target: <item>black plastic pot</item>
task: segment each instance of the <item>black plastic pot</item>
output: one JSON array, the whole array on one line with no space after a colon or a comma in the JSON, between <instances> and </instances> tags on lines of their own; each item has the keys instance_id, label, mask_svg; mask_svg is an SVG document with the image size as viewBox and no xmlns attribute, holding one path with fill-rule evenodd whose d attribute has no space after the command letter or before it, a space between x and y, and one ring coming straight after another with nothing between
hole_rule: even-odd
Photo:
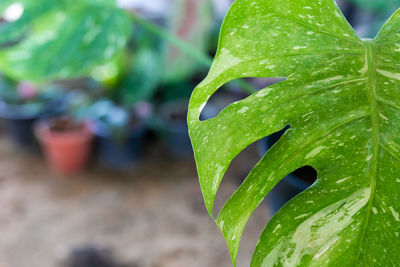
<instances>
[{"instance_id":1,"label":"black plastic pot","mask_svg":"<svg viewBox=\"0 0 400 267\"><path fill-rule=\"evenodd\" d=\"M189 158L187 157L193 158L193 152L191 143L188 132L188 128L187 124L185 119L185 121L170 121L166 126L168 132L166 140L167 140L167 146L171 155L175 158L182 159Z\"/></svg>"},{"instance_id":2,"label":"black plastic pot","mask_svg":"<svg viewBox=\"0 0 400 267\"><path fill-rule=\"evenodd\" d=\"M309 167L303 167L290 174L283 179L271 190L266 199L270 207L272 212L275 213L286 203L295 196L300 193L307 189L315 181L316 177L316 172L313 168ZM260 140L258 144L260 156L263 156L268 150L282 135L286 129Z\"/></svg>"},{"instance_id":3,"label":"black plastic pot","mask_svg":"<svg viewBox=\"0 0 400 267\"><path fill-rule=\"evenodd\" d=\"M142 155L145 138L146 129L144 125L140 123L130 127L125 134L123 138L116 138L112 133L108 125L100 121L91 123L90 128L96 137L96 150L100 163L109 168L119 170L126 170L132 167L133 163L139 159Z\"/></svg>"},{"instance_id":4,"label":"black plastic pot","mask_svg":"<svg viewBox=\"0 0 400 267\"><path fill-rule=\"evenodd\" d=\"M8 118L3 118L5 128L8 134L16 144L20 147L26 148L33 149L35 145L35 139L33 133L33 126L35 122L40 117L33 117L31 118L17 118L19 119L13 118L14 119Z\"/></svg>"},{"instance_id":5,"label":"black plastic pot","mask_svg":"<svg viewBox=\"0 0 400 267\"><path fill-rule=\"evenodd\" d=\"M188 131L187 116L188 100L182 100L165 103L160 108L159 113L161 120L161 126L165 141L170 154L174 158L178 159L182 159L193 158L193 151ZM215 117L218 113L217 108L214 106L209 104L204 110L201 115L201 120L206 120Z\"/></svg>"},{"instance_id":6,"label":"black plastic pot","mask_svg":"<svg viewBox=\"0 0 400 267\"><path fill-rule=\"evenodd\" d=\"M34 151L38 149L37 143L34 136L33 129L35 122L44 118L52 116L57 114L61 106L58 100L45 106L40 110L31 111L26 105L18 105L8 104L0 100L0 118L2 118L4 122L4 126L5 130L17 146L26 149Z\"/></svg>"},{"instance_id":7,"label":"black plastic pot","mask_svg":"<svg viewBox=\"0 0 400 267\"><path fill-rule=\"evenodd\" d=\"M193 152L188 132L187 119L187 110L188 102L184 100L180 101L175 101L166 103L161 106L158 112L160 118L160 122L159 131L162 135L167 148L169 153L173 158L178 159L184 159L193 157Z\"/></svg>"}]
</instances>

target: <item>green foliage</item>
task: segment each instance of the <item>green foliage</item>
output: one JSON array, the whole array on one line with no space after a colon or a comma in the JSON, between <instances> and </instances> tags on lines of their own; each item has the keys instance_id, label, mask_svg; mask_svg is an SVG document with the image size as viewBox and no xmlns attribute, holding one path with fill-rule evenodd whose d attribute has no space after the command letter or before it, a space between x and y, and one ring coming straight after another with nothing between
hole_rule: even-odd
<instances>
[{"instance_id":1,"label":"green foliage","mask_svg":"<svg viewBox=\"0 0 400 267\"><path fill-rule=\"evenodd\" d=\"M10 5L18 3L24 8L22 17L16 21L8 23L4 23L0 24L0 45L2 45L13 42L17 41L21 38L23 38L25 34L27 34L34 21L43 14L51 10L57 6L57 1L48 1L40 0L32 2L26 1L21 2L11 1L2 1L0 8L0 13L3 13Z\"/></svg>"},{"instance_id":2,"label":"green foliage","mask_svg":"<svg viewBox=\"0 0 400 267\"><path fill-rule=\"evenodd\" d=\"M4 11L6 6L13 3L20 2L24 7L24 12L20 20L0 25L0 44L23 40L17 44L0 51L0 69L7 75L14 78L40 82L57 79L73 78L86 75L96 66L103 64L110 60L124 48L131 33L131 24L129 16L122 10L116 7L114 1L106 0L93 0L75 1L69 0L49 1L45 0L31 1L8 1L1 4L0 9Z\"/></svg>"},{"instance_id":3,"label":"green foliage","mask_svg":"<svg viewBox=\"0 0 400 267\"><path fill-rule=\"evenodd\" d=\"M398 0L351 0L349 1L353 2L361 7L361 8L370 10L375 12L387 14L387 13L392 12L397 9L400 5L400 1Z\"/></svg>"},{"instance_id":4,"label":"green foliage","mask_svg":"<svg viewBox=\"0 0 400 267\"><path fill-rule=\"evenodd\" d=\"M150 100L153 96L156 90L159 83L160 69L160 57L159 52L149 47L147 48L142 48L136 52L133 61L133 67L126 78L123 82L120 89L121 91L122 101L125 106L131 106L141 101L146 101Z\"/></svg>"},{"instance_id":5,"label":"green foliage","mask_svg":"<svg viewBox=\"0 0 400 267\"><path fill-rule=\"evenodd\" d=\"M210 0L173 0L172 3L171 13L168 22L168 29L170 33L185 41L189 44L194 46L199 51L206 53L209 47L211 28L213 24L213 15ZM174 82L190 78L191 75L201 67L200 62L193 60L193 57L182 51L170 44L166 44L163 75L163 79L167 82Z\"/></svg>"},{"instance_id":6,"label":"green foliage","mask_svg":"<svg viewBox=\"0 0 400 267\"><path fill-rule=\"evenodd\" d=\"M126 107L133 107L137 102L148 101L153 97L160 82L162 65L161 52L161 46L162 40L156 35L145 30L140 27L137 27L134 46L135 46L133 56L129 63L128 70L121 82L119 90L118 97L121 101L120 102Z\"/></svg>"},{"instance_id":7,"label":"green foliage","mask_svg":"<svg viewBox=\"0 0 400 267\"><path fill-rule=\"evenodd\" d=\"M226 17L221 32L218 51L208 76L194 91L189 107L188 122L197 164L200 182L208 211L213 217L213 204L221 180L232 160L249 145L290 125L290 129L284 135L267 153L253 169L243 183L225 204L216 221L226 240L234 263L242 233L251 214L273 187L284 177L300 167L310 165L318 171L318 178L316 183L285 205L270 221L261 235L252 259L251 266L397 266L400 261L400 154L400 52L400 11L396 12L374 40L361 40L346 21L333 0L268 0L236 0ZM231 104L215 118L205 121L199 121L200 113L214 92L227 82L244 77L287 77L284 81L262 90L241 101Z\"/></svg>"}]
</instances>

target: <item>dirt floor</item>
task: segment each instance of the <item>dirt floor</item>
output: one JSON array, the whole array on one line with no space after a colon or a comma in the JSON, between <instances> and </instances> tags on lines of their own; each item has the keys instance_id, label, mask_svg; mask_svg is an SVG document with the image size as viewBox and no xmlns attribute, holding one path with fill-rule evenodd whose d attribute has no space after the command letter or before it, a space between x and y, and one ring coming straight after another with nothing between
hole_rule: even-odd
<instances>
[{"instance_id":1,"label":"dirt floor","mask_svg":"<svg viewBox=\"0 0 400 267\"><path fill-rule=\"evenodd\" d=\"M222 235L206 213L192 160L180 161L170 160L165 152L150 153L128 173L115 173L98 166L93 166L84 174L74 177L61 177L52 173L47 167L40 156L23 154L14 148L7 137L0 136L0 267L54 267L63 266L74 250L94 248L106 250L112 255L115 261L127 267L217 267L232 266ZM251 219L245 231L239 252L238 266L248 266L257 238L264 226L269 215L267 204L262 204ZM243 176L257 159L255 151L249 149L235 163L222 183L216 206L220 207L240 181L239 177ZM79 266L96 267L93 263Z\"/></svg>"}]
</instances>

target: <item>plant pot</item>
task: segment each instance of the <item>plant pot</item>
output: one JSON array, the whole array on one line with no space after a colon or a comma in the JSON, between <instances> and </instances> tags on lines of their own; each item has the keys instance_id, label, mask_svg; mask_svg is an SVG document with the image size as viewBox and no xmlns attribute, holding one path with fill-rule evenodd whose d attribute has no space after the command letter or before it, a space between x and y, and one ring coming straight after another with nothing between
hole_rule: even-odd
<instances>
[{"instance_id":1,"label":"plant pot","mask_svg":"<svg viewBox=\"0 0 400 267\"><path fill-rule=\"evenodd\" d=\"M35 146L35 140L33 132L33 125L36 120L40 118L40 114L30 114L24 110L23 106L15 105L10 105L0 101L0 116L3 120L5 130L10 137L17 146L28 149L33 149Z\"/></svg>"},{"instance_id":2,"label":"plant pot","mask_svg":"<svg viewBox=\"0 0 400 267\"><path fill-rule=\"evenodd\" d=\"M71 119L58 118L56 119L52 119L44 120L35 125L35 133L39 140L48 162L54 171L61 174L75 174L81 172L86 166L90 156L93 135L86 123L79 123Z\"/></svg>"},{"instance_id":3,"label":"plant pot","mask_svg":"<svg viewBox=\"0 0 400 267\"><path fill-rule=\"evenodd\" d=\"M181 159L193 158L193 151L188 131L187 116L188 100L180 100L166 103L161 106L158 113L161 121L160 131L163 135L170 155L174 158ZM218 115L218 109L214 104L209 104L204 109L200 117L201 120L206 120L214 117Z\"/></svg>"},{"instance_id":4,"label":"plant pot","mask_svg":"<svg viewBox=\"0 0 400 267\"><path fill-rule=\"evenodd\" d=\"M267 196L266 199L270 207L272 212L275 213L286 203L295 196L300 193L307 189L315 181L316 177L316 171L312 168L307 166L299 169L292 173L288 175L277 184L270 192ZM259 153L262 157L283 134L286 129L262 139L259 141L258 146Z\"/></svg>"},{"instance_id":5,"label":"plant pot","mask_svg":"<svg viewBox=\"0 0 400 267\"><path fill-rule=\"evenodd\" d=\"M59 113L61 105L60 104L60 100L52 102L40 109L32 109L30 105L19 105L9 104L3 101L0 101L0 118L2 118L4 122L4 126L5 130L16 145L21 148L34 151L38 149L37 143L34 136L34 124L35 122L44 118L53 116Z\"/></svg>"},{"instance_id":6,"label":"plant pot","mask_svg":"<svg viewBox=\"0 0 400 267\"><path fill-rule=\"evenodd\" d=\"M111 169L122 170L127 170L132 167L133 163L139 159L142 156L144 140L146 129L142 123L138 123L130 127L129 128L122 138L115 138L109 126L103 122L97 121L90 124L90 129L96 137L96 148L100 163Z\"/></svg>"},{"instance_id":7,"label":"plant pot","mask_svg":"<svg viewBox=\"0 0 400 267\"><path fill-rule=\"evenodd\" d=\"M166 103L161 106L159 111L162 127L161 131L164 137L165 142L170 154L173 158L179 159L192 158L193 156L193 152L190 139L188 132L187 117L187 109L188 105L187 101L176 101L172 102Z\"/></svg>"},{"instance_id":8,"label":"plant pot","mask_svg":"<svg viewBox=\"0 0 400 267\"><path fill-rule=\"evenodd\" d=\"M6 131L13 141L18 147L29 149L29 150L34 149L35 145L35 141L33 133L33 126L34 122L39 118L35 117L33 118L10 119L3 118L4 122L4 126Z\"/></svg>"},{"instance_id":9,"label":"plant pot","mask_svg":"<svg viewBox=\"0 0 400 267\"><path fill-rule=\"evenodd\" d=\"M185 119L185 121L177 121L171 122L166 125L167 133L166 143L170 154L174 158L178 159L193 158L193 151L190 139L188 133L188 128L187 124Z\"/></svg>"}]
</instances>

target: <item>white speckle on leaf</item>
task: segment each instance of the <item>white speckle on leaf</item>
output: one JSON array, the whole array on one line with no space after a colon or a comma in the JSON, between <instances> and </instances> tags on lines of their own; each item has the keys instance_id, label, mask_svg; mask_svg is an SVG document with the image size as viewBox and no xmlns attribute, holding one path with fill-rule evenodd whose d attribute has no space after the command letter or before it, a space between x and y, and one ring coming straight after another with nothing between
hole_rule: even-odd
<instances>
[{"instance_id":1,"label":"white speckle on leaf","mask_svg":"<svg viewBox=\"0 0 400 267\"><path fill-rule=\"evenodd\" d=\"M377 72L378 72L384 76L390 78L397 79L395 80L400 80L400 73L394 73L378 69L377 68Z\"/></svg>"},{"instance_id":2,"label":"white speckle on leaf","mask_svg":"<svg viewBox=\"0 0 400 267\"><path fill-rule=\"evenodd\" d=\"M381 113L379 113L379 116L386 121L389 121L389 119Z\"/></svg>"},{"instance_id":3,"label":"white speckle on leaf","mask_svg":"<svg viewBox=\"0 0 400 267\"><path fill-rule=\"evenodd\" d=\"M281 228L281 224L278 224L273 231L274 233L279 229Z\"/></svg>"},{"instance_id":4,"label":"white speckle on leaf","mask_svg":"<svg viewBox=\"0 0 400 267\"><path fill-rule=\"evenodd\" d=\"M373 213L376 214L378 213L377 208L375 207L373 207L371 208Z\"/></svg>"},{"instance_id":5,"label":"white speckle on leaf","mask_svg":"<svg viewBox=\"0 0 400 267\"><path fill-rule=\"evenodd\" d=\"M389 209L391 212L396 221L400 222L398 221L400 221L400 216L398 212L397 213L391 205L389 208Z\"/></svg>"},{"instance_id":6,"label":"white speckle on leaf","mask_svg":"<svg viewBox=\"0 0 400 267\"><path fill-rule=\"evenodd\" d=\"M366 55L365 58L365 63L363 67L358 71L360 74L365 75L368 71L369 67L368 62L368 55Z\"/></svg>"},{"instance_id":7,"label":"white speckle on leaf","mask_svg":"<svg viewBox=\"0 0 400 267\"><path fill-rule=\"evenodd\" d=\"M342 183L347 180L351 178L351 176L347 177L346 177L337 181L336 183L338 184Z\"/></svg>"},{"instance_id":8,"label":"white speckle on leaf","mask_svg":"<svg viewBox=\"0 0 400 267\"><path fill-rule=\"evenodd\" d=\"M298 216L294 218L295 220L299 219L304 218L310 215L310 213L306 213L308 214L303 214Z\"/></svg>"},{"instance_id":9,"label":"white speckle on leaf","mask_svg":"<svg viewBox=\"0 0 400 267\"><path fill-rule=\"evenodd\" d=\"M206 106L207 102L205 102L201 104L199 108L199 113L201 113L205 106Z\"/></svg>"},{"instance_id":10,"label":"white speckle on leaf","mask_svg":"<svg viewBox=\"0 0 400 267\"><path fill-rule=\"evenodd\" d=\"M316 148L310 152L305 156L305 159L308 159L316 155L322 151L322 150L326 148L326 146L320 146Z\"/></svg>"},{"instance_id":11,"label":"white speckle on leaf","mask_svg":"<svg viewBox=\"0 0 400 267\"><path fill-rule=\"evenodd\" d=\"M273 69L277 66L275 65L269 65L264 67L266 68L264 69Z\"/></svg>"},{"instance_id":12,"label":"white speckle on leaf","mask_svg":"<svg viewBox=\"0 0 400 267\"><path fill-rule=\"evenodd\" d=\"M314 112L315 111L311 111L307 113L303 115L302 114L302 118L305 118L313 114Z\"/></svg>"},{"instance_id":13,"label":"white speckle on leaf","mask_svg":"<svg viewBox=\"0 0 400 267\"><path fill-rule=\"evenodd\" d=\"M308 47L306 46L294 46L293 49L295 50L304 49Z\"/></svg>"},{"instance_id":14,"label":"white speckle on leaf","mask_svg":"<svg viewBox=\"0 0 400 267\"><path fill-rule=\"evenodd\" d=\"M245 107L241 108L238 112L239 114L243 114L244 113L248 110L249 110L249 107Z\"/></svg>"},{"instance_id":15,"label":"white speckle on leaf","mask_svg":"<svg viewBox=\"0 0 400 267\"><path fill-rule=\"evenodd\" d=\"M320 81L321 82L327 82L334 81L344 78L344 76L338 75L340 76L336 76L328 78L325 79Z\"/></svg>"},{"instance_id":16,"label":"white speckle on leaf","mask_svg":"<svg viewBox=\"0 0 400 267\"><path fill-rule=\"evenodd\" d=\"M263 97L269 94L272 90L272 88L267 88L261 91L256 94L256 97Z\"/></svg>"},{"instance_id":17,"label":"white speckle on leaf","mask_svg":"<svg viewBox=\"0 0 400 267\"><path fill-rule=\"evenodd\" d=\"M213 192L216 192L218 188L219 183L222 175L223 175L224 167L220 165L217 165L216 167L215 174L212 185L212 188Z\"/></svg>"},{"instance_id":18,"label":"white speckle on leaf","mask_svg":"<svg viewBox=\"0 0 400 267\"><path fill-rule=\"evenodd\" d=\"M319 252L316 255L315 253L314 259L317 259L323 255L332 245L333 244L340 238L338 237L337 237L327 245Z\"/></svg>"}]
</instances>

